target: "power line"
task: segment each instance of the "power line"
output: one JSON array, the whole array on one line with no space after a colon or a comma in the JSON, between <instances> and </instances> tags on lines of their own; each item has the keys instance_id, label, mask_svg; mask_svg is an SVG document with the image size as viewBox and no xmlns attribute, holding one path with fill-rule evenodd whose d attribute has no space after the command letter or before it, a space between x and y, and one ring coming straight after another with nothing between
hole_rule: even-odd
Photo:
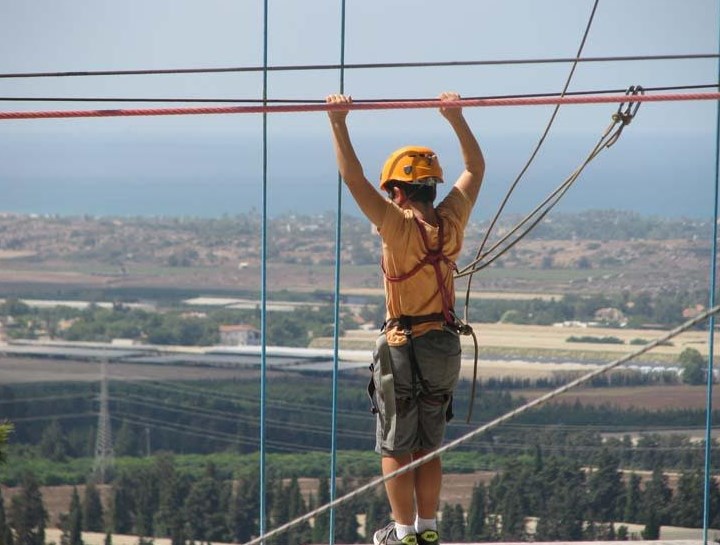
<instances>
[{"instance_id":1,"label":"power line","mask_svg":"<svg viewBox=\"0 0 720 545\"><path fill-rule=\"evenodd\" d=\"M235 434L218 431L212 431L202 428L187 425L175 424L169 422L123 412L115 411L111 418L117 420L126 420L130 423L144 427L151 426L160 429L165 429L171 431L178 432L199 437L219 440L232 444L245 444L251 446L258 446L260 442L258 438L248 438ZM303 451L310 452L321 451L321 447L311 447L304 444L284 442L281 443L267 439L266 444L280 450L291 452Z\"/></svg>"},{"instance_id":2,"label":"power line","mask_svg":"<svg viewBox=\"0 0 720 545\"><path fill-rule=\"evenodd\" d=\"M142 400L132 396L124 397L110 397L112 401L150 407L160 410L175 413L206 418L210 420L236 423L240 422L254 424L259 424L259 418L255 416L224 412L201 408L192 405L162 404ZM295 422L269 418L265 421L275 429L282 431L304 431L318 435L326 436L330 433L329 429L314 425L301 422ZM343 437L362 439L366 439L369 434L351 430L342 431ZM298 410L292 413L297 414Z\"/></svg>"},{"instance_id":3,"label":"power line","mask_svg":"<svg viewBox=\"0 0 720 545\"><path fill-rule=\"evenodd\" d=\"M12 422L25 422L49 420L60 420L84 418L88 418L90 417L97 418L97 412L85 412L83 413L50 414L48 415L33 416L25 417L12 417Z\"/></svg>"},{"instance_id":4,"label":"power line","mask_svg":"<svg viewBox=\"0 0 720 545\"><path fill-rule=\"evenodd\" d=\"M28 403L46 402L70 399L91 400L96 399L97 395L87 393L86 391L82 393L48 396L28 397L5 399L0 399L0 405L5 404Z\"/></svg>"},{"instance_id":5,"label":"power line","mask_svg":"<svg viewBox=\"0 0 720 545\"><path fill-rule=\"evenodd\" d=\"M600 56L579 58L571 57L547 58L507 59L456 61L376 63L330 64L287 65L203 68L149 69L79 71L32 72L18 73L0 73L0 78L6 79L15 78L76 77L147 75L241 73L280 72L295 71L348 70L414 68L437 67L495 66L516 65L582 63L611 62L699 60L720 58L720 53L691 53L689 54L641 55L619 56Z\"/></svg>"},{"instance_id":6,"label":"power line","mask_svg":"<svg viewBox=\"0 0 720 545\"><path fill-rule=\"evenodd\" d=\"M177 382L167 385L163 383L151 382L142 382L136 384L141 387L148 387L152 389L166 390L175 393L183 393L219 399L238 404L244 402L256 404L259 403L259 396L242 395L203 388L193 387L186 384ZM297 412L312 413L323 415L327 413L327 408L322 405L315 405L304 401L301 403L295 403L282 400L267 400L268 406L284 409L289 409ZM357 412L349 409L338 409L338 412L343 414L351 418L364 418L364 415L358 415Z\"/></svg>"}]
</instances>

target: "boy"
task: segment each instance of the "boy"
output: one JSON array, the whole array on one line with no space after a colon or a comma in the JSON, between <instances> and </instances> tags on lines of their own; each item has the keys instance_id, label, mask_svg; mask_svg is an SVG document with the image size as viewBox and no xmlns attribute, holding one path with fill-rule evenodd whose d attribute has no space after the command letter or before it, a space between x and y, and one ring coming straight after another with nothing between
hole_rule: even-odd
<instances>
[{"instance_id":1,"label":"boy","mask_svg":"<svg viewBox=\"0 0 720 545\"><path fill-rule=\"evenodd\" d=\"M340 173L361 210L375 226L382 239L382 266L386 299L386 323L374 350L373 377L369 388L377 417L376 449L381 455L382 474L387 475L439 447L443 439L446 421L451 417L452 394L459 376L461 352L454 309L454 279L455 261L460 253L466 224L482 183L485 165L481 150L458 106L439 107L458 138L465 167L447 197L435 208L436 184L443 182L442 171L436 156L428 147L410 146L395 151L387 160L381 174L380 189L389 195L385 199L366 178L352 145L346 123L347 109L328 111ZM373 539L375 545L437 545L439 541L436 518L442 479L441 460L436 458L415 469L386 482L386 492L391 506L394 522L376 532ZM351 104L353 99L344 95L329 95L326 100L329 104ZM440 101L458 101L457 93L443 92Z\"/></svg>"}]
</instances>

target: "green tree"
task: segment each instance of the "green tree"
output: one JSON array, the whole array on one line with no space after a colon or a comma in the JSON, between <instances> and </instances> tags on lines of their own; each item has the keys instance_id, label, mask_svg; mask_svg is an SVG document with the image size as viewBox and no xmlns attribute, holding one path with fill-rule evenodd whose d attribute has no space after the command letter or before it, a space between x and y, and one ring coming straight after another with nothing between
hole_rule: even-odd
<instances>
[{"instance_id":1,"label":"green tree","mask_svg":"<svg viewBox=\"0 0 720 545\"><path fill-rule=\"evenodd\" d=\"M603 449L599 456L596 469L592 472L588 480L588 494L589 498L588 505L590 518L597 522L609 522L615 520L619 504L624 492L624 488L617 458L606 449Z\"/></svg>"},{"instance_id":2,"label":"green tree","mask_svg":"<svg viewBox=\"0 0 720 545\"><path fill-rule=\"evenodd\" d=\"M319 515L315 518L315 522L312 533L312 543L324 543L328 542L329 536L329 514L326 512ZM326 505L330 500L329 480L327 476L324 475L319 478L317 493L317 501L318 505ZM372 515L368 512L368 519ZM375 525L373 524L369 527L373 528Z\"/></svg>"},{"instance_id":3,"label":"green tree","mask_svg":"<svg viewBox=\"0 0 720 545\"><path fill-rule=\"evenodd\" d=\"M85 531L96 532L100 532L104 531L104 513L101 498L97 487L94 482L90 481L86 486L83 500L82 511L82 526Z\"/></svg>"},{"instance_id":4,"label":"green tree","mask_svg":"<svg viewBox=\"0 0 720 545\"><path fill-rule=\"evenodd\" d=\"M500 539L504 541L522 541L525 537L525 519L529 512L528 502L531 495L527 491L535 486L531 463L511 459L506 464L502 472L491 481L489 490L490 506L501 522L499 529L500 533Z\"/></svg>"},{"instance_id":5,"label":"green tree","mask_svg":"<svg viewBox=\"0 0 720 545\"><path fill-rule=\"evenodd\" d=\"M449 503L445 503L441 512L440 522L438 530L443 539L443 540L456 542L454 529L456 524L455 517L455 512L453 508Z\"/></svg>"},{"instance_id":6,"label":"green tree","mask_svg":"<svg viewBox=\"0 0 720 545\"><path fill-rule=\"evenodd\" d=\"M335 537L337 543L356 543L360 542L356 514L359 510L357 501L350 501L336 510L335 523ZM345 477L337 488L337 497L341 497L357 487L350 480Z\"/></svg>"},{"instance_id":7,"label":"green tree","mask_svg":"<svg viewBox=\"0 0 720 545\"><path fill-rule=\"evenodd\" d=\"M153 468L146 467L133 472L133 495L135 508L134 515L134 533L142 537L154 535L153 522L154 514L157 509L157 476Z\"/></svg>"},{"instance_id":8,"label":"green tree","mask_svg":"<svg viewBox=\"0 0 720 545\"><path fill-rule=\"evenodd\" d=\"M284 493L283 499L288 505L288 509L289 521L306 513L306 506L301 494L297 477L293 476ZM287 533L289 542L293 544L298 544L309 543L311 540L311 530L309 524L306 522L294 528Z\"/></svg>"},{"instance_id":9,"label":"green tree","mask_svg":"<svg viewBox=\"0 0 720 545\"><path fill-rule=\"evenodd\" d=\"M473 488L470 504L468 509L468 513L466 531L466 539L470 542L475 542L483 540L486 536L486 525L485 521L486 515L486 491L483 483L478 483Z\"/></svg>"},{"instance_id":10,"label":"green tree","mask_svg":"<svg viewBox=\"0 0 720 545\"><path fill-rule=\"evenodd\" d=\"M111 527L115 533L124 534L130 534L133 530L133 514L135 511L135 505L133 493L133 483L126 473L121 473L113 484L112 505L111 503L112 520Z\"/></svg>"},{"instance_id":11,"label":"green tree","mask_svg":"<svg viewBox=\"0 0 720 545\"><path fill-rule=\"evenodd\" d=\"M7 519L4 505L4 501L2 496L0 493L0 545L14 545L13 536L12 531L8 523Z\"/></svg>"},{"instance_id":12,"label":"green tree","mask_svg":"<svg viewBox=\"0 0 720 545\"><path fill-rule=\"evenodd\" d=\"M10 436L14 429L13 425L6 421L4 422L0 422L0 465L6 462L7 460L6 446L8 442Z\"/></svg>"},{"instance_id":13,"label":"green tree","mask_svg":"<svg viewBox=\"0 0 720 545\"><path fill-rule=\"evenodd\" d=\"M369 495L366 507L365 536L369 538L373 535L375 531L382 527L384 521L388 519L390 510L387 498L385 494L376 492Z\"/></svg>"},{"instance_id":14,"label":"green tree","mask_svg":"<svg viewBox=\"0 0 720 545\"><path fill-rule=\"evenodd\" d=\"M696 470L691 472L683 472L678 480L677 486L670 505L670 513L672 514L671 523L676 526L699 528L703 526L703 496L704 480L702 471Z\"/></svg>"},{"instance_id":15,"label":"green tree","mask_svg":"<svg viewBox=\"0 0 720 545\"><path fill-rule=\"evenodd\" d=\"M116 456L139 456L141 451L140 442L136 434L128 422L129 421L123 420L117 433L114 433L114 442L113 446Z\"/></svg>"},{"instance_id":16,"label":"green tree","mask_svg":"<svg viewBox=\"0 0 720 545\"><path fill-rule=\"evenodd\" d=\"M19 493L12 498L10 512L10 523L15 535L15 545L44 545L46 524L48 516L44 506L39 484L36 478L32 473L28 472L23 477Z\"/></svg>"},{"instance_id":17,"label":"green tree","mask_svg":"<svg viewBox=\"0 0 720 545\"><path fill-rule=\"evenodd\" d=\"M637 522L639 518L641 498L641 480L640 476L634 472L630 474L627 485L627 489L623 511L623 521L628 522Z\"/></svg>"},{"instance_id":18,"label":"green tree","mask_svg":"<svg viewBox=\"0 0 720 545\"><path fill-rule=\"evenodd\" d=\"M53 461L60 462L65 461L70 450L66 434L57 420L53 420L50 424L44 431L41 438L39 446L40 453L43 457Z\"/></svg>"},{"instance_id":19,"label":"green tree","mask_svg":"<svg viewBox=\"0 0 720 545\"><path fill-rule=\"evenodd\" d=\"M253 535L257 535L259 528L259 512L260 508L259 493L260 486L259 475L256 471L249 476L239 480L231 502L231 507L228 519L228 525L232 540L238 543L243 543L249 541Z\"/></svg>"},{"instance_id":20,"label":"green tree","mask_svg":"<svg viewBox=\"0 0 720 545\"><path fill-rule=\"evenodd\" d=\"M646 514L645 521L645 526L641 532L641 536L643 540L658 540L660 537L660 532L661 526L660 519L660 515L656 513L650 512Z\"/></svg>"},{"instance_id":21,"label":"green tree","mask_svg":"<svg viewBox=\"0 0 720 545\"><path fill-rule=\"evenodd\" d=\"M667 482L667 477L664 475L660 466L656 466L653 470L651 478L645 485L641 498L640 523L645 524L645 528L642 533L643 539L655 540L659 538L660 527L669 522L669 518L668 513L672 496L672 492Z\"/></svg>"},{"instance_id":22,"label":"green tree","mask_svg":"<svg viewBox=\"0 0 720 545\"><path fill-rule=\"evenodd\" d=\"M227 541L226 515L229 496L227 487L220 478L214 465L208 464L202 477L192 484L188 493L185 503L185 511L191 539L205 541Z\"/></svg>"},{"instance_id":23,"label":"green tree","mask_svg":"<svg viewBox=\"0 0 720 545\"><path fill-rule=\"evenodd\" d=\"M158 485L158 507L153 519L154 535L170 536L173 545L185 543L183 501L185 494L175 467L174 459L171 454L161 453L155 456L154 467Z\"/></svg>"},{"instance_id":24,"label":"green tree","mask_svg":"<svg viewBox=\"0 0 720 545\"><path fill-rule=\"evenodd\" d=\"M68 514L62 520L62 530L61 545L83 545L82 532L82 513L79 495L76 487L73 487L73 492L71 497L71 501Z\"/></svg>"},{"instance_id":25,"label":"green tree","mask_svg":"<svg viewBox=\"0 0 720 545\"><path fill-rule=\"evenodd\" d=\"M542 472L535 486L543 492L542 500L537 514L539 518L537 523L535 539L539 541L577 541L583 539L583 527L586 509L586 485L584 475L578 464L559 457L551 457L544 465Z\"/></svg>"},{"instance_id":26,"label":"green tree","mask_svg":"<svg viewBox=\"0 0 720 545\"><path fill-rule=\"evenodd\" d=\"M685 348L678 357L678 361L682 368L682 379L684 383L694 385L704 384L706 380L706 375L705 371L707 365L705 360L698 350L691 348Z\"/></svg>"}]
</instances>

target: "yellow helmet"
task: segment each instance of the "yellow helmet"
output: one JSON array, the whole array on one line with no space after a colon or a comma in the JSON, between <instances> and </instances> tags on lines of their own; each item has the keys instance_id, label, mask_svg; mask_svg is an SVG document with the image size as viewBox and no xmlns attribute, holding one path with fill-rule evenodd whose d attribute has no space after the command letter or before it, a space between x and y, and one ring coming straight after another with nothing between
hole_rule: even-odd
<instances>
[{"instance_id":1,"label":"yellow helmet","mask_svg":"<svg viewBox=\"0 0 720 545\"><path fill-rule=\"evenodd\" d=\"M418 146L406 146L393 152L386 161L382 170L380 182L380 190L386 190L387 183L394 181L422 185L433 185L443 182L443 173L436 154L429 148Z\"/></svg>"}]
</instances>

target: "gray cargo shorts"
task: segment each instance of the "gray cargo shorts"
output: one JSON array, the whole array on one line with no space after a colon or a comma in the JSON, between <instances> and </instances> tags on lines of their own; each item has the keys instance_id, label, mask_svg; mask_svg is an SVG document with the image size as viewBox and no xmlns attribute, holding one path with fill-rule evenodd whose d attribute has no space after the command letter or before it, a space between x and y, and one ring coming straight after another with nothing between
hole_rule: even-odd
<instances>
[{"instance_id":1,"label":"gray cargo shorts","mask_svg":"<svg viewBox=\"0 0 720 545\"><path fill-rule=\"evenodd\" d=\"M384 333L378 337L373 355L372 376L368 389L377 417L375 451L384 455L397 456L422 450L433 450L440 446L443 439L453 392L458 380L461 361L461 349L458 333L448 328L441 330L433 330L412 340L413 350L426 388L422 388L418 376L413 390L413 374L409 344L397 347L388 345Z\"/></svg>"}]
</instances>

